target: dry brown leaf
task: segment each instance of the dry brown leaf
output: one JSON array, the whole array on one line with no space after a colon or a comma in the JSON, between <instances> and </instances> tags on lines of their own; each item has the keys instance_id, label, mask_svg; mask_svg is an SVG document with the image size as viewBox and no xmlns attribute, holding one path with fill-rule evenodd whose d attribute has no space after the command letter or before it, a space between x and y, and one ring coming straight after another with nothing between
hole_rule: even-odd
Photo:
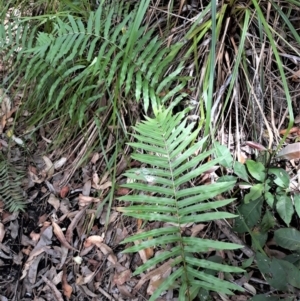
<instances>
[{"instance_id":1,"label":"dry brown leaf","mask_svg":"<svg viewBox=\"0 0 300 301\"><path fill-rule=\"evenodd\" d=\"M91 191L91 187L92 185L91 180L87 180L89 181L86 181L83 187L82 191L82 195L87 196L89 196Z\"/></svg>"},{"instance_id":2,"label":"dry brown leaf","mask_svg":"<svg viewBox=\"0 0 300 301\"><path fill-rule=\"evenodd\" d=\"M68 243L61 229L58 224L54 221L52 221L52 224L54 233L59 241L60 241L63 246L69 249L77 251L77 250Z\"/></svg>"},{"instance_id":3,"label":"dry brown leaf","mask_svg":"<svg viewBox=\"0 0 300 301\"><path fill-rule=\"evenodd\" d=\"M48 218L48 214L44 213L46 214L41 215L38 220L38 225L40 225L44 223Z\"/></svg>"},{"instance_id":4,"label":"dry brown leaf","mask_svg":"<svg viewBox=\"0 0 300 301\"><path fill-rule=\"evenodd\" d=\"M60 206L60 202L58 198L53 194L51 193L48 200L48 203L53 206L56 210L58 210Z\"/></svg>"},{"instance_id":5,"label":"dry brown leaf","mask_svg":"<svg viewBox=\"0 0 300 301\"><path fill-rule=\"evenodd\" d=\"M84 247L87 248L91 246L92 245L96 245L96 247L98 243L102 243L103 242L103 238L101 236L97 235L94 235L90 236L86 239L84 243Z\"/></svg>"},{"instance_id":6,"label":"dry brown leaf","mask_svg":"<svg viewBox=\"0 0 300 301\"><path fill-rule=\"evenodd\" d=\"M129 291L127 287L124 285L118 285L117 283L117 287L121 295L126 298L129 298L129 300L134 300L134 299L132 295Z\"/></svg>"},{"instance_id":7,"label":"dry brown leaf","mask_svg":"<svg viewBox=\"0 0 300 301\"><path fill-rule=\"evenodd\" d=\"M199 224L194 226L191 228L192 233L191 236L192 237L196 237L199 233L200 232L208 225L203 224Z\"/></svg>"},{"instance_id":8,"label":"dry brown leaf","mask_svg":"<svg viewBox=\"0 0 300 301\"><path fill-rule=\"evenodd\" d=\"M146 263L149 259L149 258L153 257L154 251L153 252L153 247L149 248L146 248L138 251L138 252L143 263ZM139 241L134 241L135 246L136 245L140 245L141 243L141 241L137 240Z\"/></svg>"},{"instance_id":9,"label":"dry brown leaf","mask_svg":"<svg viewBox=\"0 0 300 301\"><path fill-rule=\"evenodd\" d=\"M57 267L57 269L62 269L65 264L65 262L67 258L68 252L68 248L67 248L63 246L60 249L61 258L61 262L60 263ZM59 248L56 246L54 246L54 249Z\"/></svg>"},{"instance_id":10,"label":"dry brown leaf","mask_svg":"<svg viewBox=\"0 0 300 301\"><path fill-rule=\"evenodd\" d=\"M22 275L20 279L21 281L27 275L28 271L29 270L31 265L32 265L36 258L37 257L42 253L46 251L46 249L47 249L51 248L47 246L45 246L38 248L34 248L30 254L30 255L25 264L23 268Z\"/></svg>"},{"instance_id":11,"label":"dry brown leaf","mask_svg":"<svg viewBox=\"0 0 300 301\"><path fill-rule=\"evenodd\" d=\"M131 189L125 188L118 188L116 192L117 197L118 196L121 196L129 194L130 190Z\"/></svg>"},{"instance_id":12,"label":"dry brown leaf","mask_svg":"<svg viewBox=\"0 0 300 301\"><path fill-rule=\"evenodd\" d=\"M97 271L97 270L85 276L80 275L76 275L78 276L76 280L76 284L79 285L83 285L88 283L91 282L95 275Z\"/></svg>"},{"instance_id":13,"label":"dry brown leaf","mask_svg":"<svg viewBox=\"0 0 300 301\"><path fill-rule=\"evenodd\" d=\"M115 273L114 276L114 280L113 278L114 283L118 285L122 285L129 280L130 280L131 276L131 271L129 269L125 269L125 270L119 273Z\"/></svg>"},{"instance_id":14,"label":"dry brown leaf","mask_svg":"<svg viewBox=\"0 0 300 301\"><path fill-rule=\"evenodd\" d=\"M288 160L296 159L300 159L300 142L297 143L289 144L278 153L276 157Z\"/></svg>"},{"instance_id":15,"label":"dry brown leaf","mask_svg":"<svg viewBox=\"0 0 300 301\"><path fill-rule=\"evenodd\" d=\"M82 218L84 215L86 211L85 208L81 210L77 212L77 213L74 217L68 228L66 232L66 239L68 243L71 243L72 241L73 233L76 226Z\"/></svg>"},{"instance_id":16,"label":"dry brown leaf","mask_svg":"<svg viewBox=\"0 0 300 301\"><path fill-rule=\"evenodd\" d=\"M44 171L47 175L47 179L52 178L52 177L54 173L54 166L52 162L47 156L44 156L42 157L44 161L46 166L44 170Z\"/></svg>"},{"instance_id":17,"label":"dry brown leaf","mask_svg":"<svg viewBox=\"0 0 300 301\"><path fill-rule=\"evenodd\" d=\"M69 299L71 298L72 292L73 291L72 286L69 285L67 280L67 276L66 272L67 272L66 266L63 267L62 285L63 293L66 298Z\"/></svg>"},{"instance_id":18,"label":"dry brown leaf","mask_svg":"<svg viewBox=\"0 0 300 301\"><path fill-rule=\"evenodd\" d=\"M300 78L300 69L298 70L292 73L294 73L292 76L292 80L296 82L299 82Z\"/></svg>"},{"instance_id":19,"label":"dry brown leaf","mask_svg":"<svg viewBox=\"0 0 300 301\"><path fill-rule=\"evenodd\" d=\"M151 280L154 276L157 282L158 280L158 279L162 278L162 277L170 272L172 268L171 266L174 260L175 259L170 259L162 265L156 269L151 271L147 274L143 276L142 277L134 288L134 291L138 291L144 283L150 280Z\"/></svg>"},{"instance_id":20,"label":"dry brown leaf","mask_svg":"<svg viewBox=\"0 0 300 301\"><path fill-rule=\"evenodd\" d=\"M97 246L104 255L108 255L108 257L107 257L110 262L114 264L117 264L117 258L114 254L111 248L109 247L105 244L101 242L101 238L103 240L100 236L91 236L85 241L84 245L86 249L87 248L91 247L91 245L93 245ZM81 255L82 257L82 252Z\"/></svg>"},{"instance_id":21,"label":"dry brown leaf","mask_svg":"<svg viewBox=\"0 0 300 301\"><path fill-rule=\"evenodd\" d=\"M40 233L35 233L37 232L32 231L29 236L31 237L29 238L33 239L31 240L35 242L39 241L40 237Z\"/></svg>"},{"instance_id":22,"label":"dry brown leaf","mask_svg":"<svg viewBox=\"0 0 300 301\"><path fill-rule=\"evenodd\" d=\"M289 134L293 134L296 133L300 135L300 128L298 127L293 127L289 130ZM284 129L279 132L281 136L282 135L285 135L287 131L287 129Z\"/></svg>"},{"instance_id":23,"label":"dry brown leaf","mask_svg":"<svg viewBox=\"0 0 300 301\"><path fill-rule=\"evenodd\" d=\"M30 166L28 168L28 173L30 180L34 183L42 184L40 183L44 182L45 178L43 177L39 177L37 171L36 167Z\"/></svg>"},{"instance_id":24,"label":"dry brown leaf","mask_svg":"<svg viewBox=\"0 0 300 301\"><path fill-rule=\"evenodd\" d=\"M62 295L55 285L44 276L42 274L41 276L44 281L50 288L53 294L53 295L57 301L64 301Z\"/></svg>"},{"instance_id":25,"label":"dry brown leaf","mask_svg":"<svg viewBox=\"0 0 300 301\"><path fill-rule=\"evenodd\" d=\"M93 202L100 202L100 199L91 197L89 196L85 196L81 194L79 194L78 201L79 206L82 207L86 206L92 203Z\"/></svg>"},{"instance_id":26,"label":"dry brown leaf","mask_svg":"<svg viewBox=\"0 0 300 301\"><path fill-rule=\"evenodd\" d=\"M57 160L54 164L55 171L56 170L57 170L61 168L67 161L67 158L65 157L60 158L58 161Z\"/></svg>"},{"instance_id":27,"label":"dry brown leaf","mask_svg":"<svg viewBox=\"0 0 300 301\"><path fill-rule=\"evenodd\" d=\"M4 224L0 223L0 242L1 244L5 235L5 229Z\"/></svg>"},{"instance_id":28,"label":"dry brown leaf","mask_svg":"<svg viewBox=\"0 0 300 301\"><path fill-rule=\"evenodd\" d=\"M92 178L93 184L92 182L92 187L98 190L104 190L112 186L112 182L108 180L109 181L106 181L108 177L108 173L104 174L100 182L100 180L98 174L95 172L94 171Z\"/></svg>"},{"instance_id":29,"label":"dry brown leaf","mask_svg":"<svg viewBox=\"0 0 300 301\"><path fill-rule=\"evenodd\" d=\"M60 197L62 198L66 198L69 192L69 187L67 186L63 186L60 191Z\"/></svg>"},{"instance_id":30,"label":"dry brown leaf","mask_svg":"<svg viewBox=\"0 0 300 301\"><path fill-rule=\"evenodd\" d=\"M244 143L253 149L256 149L260 151L265 151L267 150L264 146L257 142L251 141L246 141L246 143Z\"/></svg>"},{"instance_id":31,"label":"dry brown leaf","mask_svg":"<svg viewBox=\"0 0 300 301\"><path fill-rule=\"evenodd\" d=\"M94 164L98 161L100 157L99 153L94 153L91 160L91 163Z\"/></svg>"}]
</instances>

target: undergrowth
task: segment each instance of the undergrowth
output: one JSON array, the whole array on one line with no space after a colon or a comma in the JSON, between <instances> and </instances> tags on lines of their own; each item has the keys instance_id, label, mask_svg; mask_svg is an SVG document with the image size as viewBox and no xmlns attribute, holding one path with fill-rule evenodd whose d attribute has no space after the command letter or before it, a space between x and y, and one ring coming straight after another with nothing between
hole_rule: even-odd
<instances>
[{"instance_id":1,"label":"undergrowth","mask_svg":"<svg viewBox=\"0 0 300 301\"><path fill-rule=\"evenodd\" d=\"M299 197L289 190L288 176L282 169L250 160L244 166L241 145L245 140L264 141L273 152L284 142L293 124L297 103L297 77L300 37L295 27L300 5L298 1L274 2L253 0L246 5L238 1L222 3L211 2L195 9L193 5L171 5L176 13L166 11L164 2L157 1L155 5L149 0L144 0L135 5L130 1L100 1L98 8L88 2L49 1L48 5L40 1L34 5L25 1L11 1L3 7L0 28L1 53L6 63L6 74L1 85L7 94L12 93L21 97L17 118L26 118L25 126L15 127L16 135L24 137L26 144L36 145L37 133L46 126L50 127L48 140L53 141L46 151L58 150L59 154L68 153L69 157L76 156L64 185L93 150L101 150L105 167L102 172L108 172L113 184L105 200L112 207L119 161L131 151L124 143L133 138L137 141L127 144L137 151L132 157L146 166L128 171L124 175L133 181L125 185L135 192L120 199L132 204L119 210L130 216L145 220L161 222L161 228L136 234L124 242L140 242L136 246L128 248L127 253L160 246L163 252L147 262L137 270L136 275L168 260L171 274L152 297L151 301L171 285L178 289L181 300L190 300L207 290L230 294L241 287L217 278L215 271L242 272L238 268L209 261L202 255L210 249L221 250L239 248L234 244L183 236L182 231L186 224L236 217L236 215L217 209L231 203L233 199L215 200L216 196L235 187L238 179L248 183L238 183L247 191L238 205L235 231L242 233L250 233L259 269L270 285L278 289L298 288L299 261L296 256L300 246L290 243L299 239L299 231L290 227L293 217L299 213ZM234 173L220 182L190 188L190 182L215 165L221 165L223 173ZM274 231L275 242L283 248L288 246L293 252L282 261L267 259L264 250L269 231ZM284 285L267 275L268 269L275 269L277 274L283 267L294 272ZM7 197L15 187L6 181L0 192L7 194L4 198L11 209L22 209L20 194L15 202ZM216 135L223 144L231 145L233 137L236 148L235 157L228 155L229 150L215 143ZM3 159L0 163L1 174L9 180L11 176ZM283 139L279 134L278 123L287 127ZM281 218L287 228L280 228L273 216ZM188 113L180 109L191 103L195 107ZM253 261L249 262L243 266L247 269ZM200 121L194 125L190 120ZM172 110L179 112L173 115Z\"/></svg>"}]
</instances>

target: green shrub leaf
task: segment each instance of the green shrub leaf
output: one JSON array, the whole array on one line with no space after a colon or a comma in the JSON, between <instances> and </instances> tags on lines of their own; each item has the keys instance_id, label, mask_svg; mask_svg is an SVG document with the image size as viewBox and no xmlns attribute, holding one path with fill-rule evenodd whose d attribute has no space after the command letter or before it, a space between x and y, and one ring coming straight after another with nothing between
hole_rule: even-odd
<instances>
[{"instance_id":1,"label":"green shrub leaf","mask_svg":"<svg viewBox=\"0 0 300 301\"><path fill-rule=\"evenodd\" d=\"M281 247L290 250L296 251L300 251L300 232L294 228L283 228L275 231L274 236L274 238L277 244Z\"/></svg>"},{"instance_id":2,"label":"green shrub leaf","mask_svg":"<svg viewBox=\"0 0 300 301\"><path fill-rule=\"evenodd\" d=\"M235 162L234 163L234 172L238 177L247 182L249 182L248 175L245 165L237 161Z\"/></svg>"},{"instance_id":3,"label":"green shrub leaf","mask_svg":"<svg viewBox=\"0 0 300 301\"><path fill-rule=\"evenodd\" d=\"M253 186L252 186L249 193L245 195L244 201L246 204L250 202L258 199L262 196L264 189L264 185L262 184L257 184Z\"/></svg>"},{"instance_id":4,"label":"green shrub leaf","mask_svg":"<svg viewBox=\"0 0 300 301\"><path fill-rule=\"evenodd\" d=\"M278 213L283 220L286 224L288 226L290 224L294 210L292 202L291 197L290 197L286 195L282 195L277 198L276 209Z\"/></svg>"},{"instance_id":5,"label":"green shrub leaf","mask_svg":"<svg viewBox=\"0 0 300 301\"><path fill-rule=\"evenodd\" d=\"M261 182L263 182L265 179L265 169L264 165L260 162L258 162L251 160L247 160L246 163L247 168L251 176L257 180Z\"/></svg>"}]
</instances>

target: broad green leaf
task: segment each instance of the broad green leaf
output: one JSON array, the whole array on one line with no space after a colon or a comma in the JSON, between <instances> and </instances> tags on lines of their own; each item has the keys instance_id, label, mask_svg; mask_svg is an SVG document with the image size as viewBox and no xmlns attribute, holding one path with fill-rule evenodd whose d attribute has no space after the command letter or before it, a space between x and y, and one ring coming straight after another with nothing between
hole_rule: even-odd
<instances>
[{"instance_id":1,"label":"broad green leaf","mask_svg":"<svg viewBox=\"0 0 300 301\"><path fill-rule=\"evenodd\" d=\"M276 209L278 213L283 220L286 224L288 226L290 224L294 210L292 202L291 197L290 197L286 195L281 195L283 196L279 196L276 205Z\"/></svg>"},{"instance_id":2,"label":"broad green leaf","mask_svg":"<svg viewBox=\"0 0 300 301\"><path fill-rule=\"evenodd\" d=\"M260 231L257 228L252 231L251 239L252 237L252 249L257 252L258 251L262 248L263 248L267 240L268 236L268 234Z\"/></svg>"},{"instance_id":3,"label":"broad green leaf","mask_svg":"<svg viewBox=\"0 0 300 301\"><path fill-rule=\"evenodd\" d=\"M234 163L234 167L233 165L234 171L234 172L238 177L247 182L249 182L248 175L245 165L237 161L235 162Z\"/></svg>"},{"instance_id":4,"label":"broad green leaf","mask_svg":"<svg viewBox=\"0 0 300 301\"><path fill-rule=\"evenodd\" d=\"M288 250L299 251L300 251L300 232L294 228L283 228L275 231L274 236L274 238L276 242L279 246Z\"/></svg>"},{"instance_id":5,"label":"broad green leaf","mask_svg":"<svg viewBox=\"0 0 300 301\"><path fill-rule=\"evenodd\" d=\"M257 224L259 219L260 219L263 201L262 198L261 198L247 204L243 204L239 206L237 212L241 215L235 219L235 224L233 229L239 233L243 233L248 231L247 226L251 229L251 228Z\"/></svg>"},{"instance_id":6,"label":"broad green leaf","mask_svg":"<svg viewBox=\"0 0 300 301\"><path fill-rule=\"evenodd\" d=\"M249 193L245 195L244 201L246 204L252 201L254 201L258 199L262 196L264 189L264 185L262 184L256 184L250 188L250 192Z\"/></svg>"},{"instance_id":7,"label":"broad green leaf","mask_svg":"<svg viewBox=\"0 0 300 301\"><path fill-rule=\"evenodd\" d=\"M294 204L296 212L299 218L300 216L300 195L299 193L295 193L294 196Z\"/></svg>"},{"instance_id":8,"label":"broad green leaf","mask_svg":"<svg viewBox=\"0 0 300 301\"><path fill-rule=\"evenodd\" d=\"M265 179L265 169L264 165L260 162L256 162L252 160L247 160L246 163L247 168L251 176L257 180L261 182L263 182Z\"/></svg>"},{"instance_id":9,"label":"broad green leaf","mask_svg":"<svg viewBox=\"0 0 300 301\"><path fill-rule=\"evenodd\" d=\"M275 201L274 195L269 192L265 192L264 197L265 195L265 199L267 203L270 207L271 208L273 208L274 204L274 199Z\"/></svg>"},{"instance_id":10,"label":"broad green leaf","mask_svg":"<svg viewBox=\"0 0 300 301\"><path fill-rule=\"evenodd\" d=\"M290 180L290 178L288 174L284 169L280 168L270 168L268 172L268 173L276 176L274 183L278 185L280 187L285 188L289 188Z\"/></svg>"},{"instance_id":11,"label":"broad green leaf","mask_svg":"<svg viewBox=\"0 0 300 301\"><path fill-rule=\"evenodd\" d=\"M218 142L214 142L215 152L216 157L223 157L223 158L220 162L221 165L227 168L232 168L233 159L231 153L226 146L222 145Z\"/></svg>"},{"instance_id":12,"label":"broad green leaf","mask_svg":"<svg viewBox=\"0 0 300 301\"><path fill-rule=\"evenodd\" d=\"M283 271L288 271L286 274L287 282L291 285L299 289L300 287L300 272L298 268L293 264L285 260L280 260L280 263L282 267Z\"/></svg>"},{"instance_id":13,"label":"broad green leaf","mask_svg":"<svg viewBox=\"0 0 300 301\"><path fill-rule=\"evenodd\" d=\"M275 219L272 213L268 210L267 209L264 215L260 226L261 230L261 231L266 233L275 226Z\"/></svg>"},{"instance_id":14,"label":"broad green leaf","mask_svg":"<svg viewBox=\"0 0 300 301\"><path fill-rule=\"evenodd\" d=\"M254 257L251 257L246 259L242 262L242 266L241 267L245 269L251 266L254 260Z\"/></svg>"},{"instance_id":15,"label":"broad green leaf","mask_svg":"<svg viewBox=\"0 0 300 301\"><path fill-rule=\"evenodd\" d=\"M257 251L256 257L257 261L257 265L260 271L264 276L268 283L274 288L280 290L286 290L287 288L287 275L288 271L284 271L280 263L280 260L275 258L271 259L264 255L258 252Z\"/></svg>"}]
</instances>

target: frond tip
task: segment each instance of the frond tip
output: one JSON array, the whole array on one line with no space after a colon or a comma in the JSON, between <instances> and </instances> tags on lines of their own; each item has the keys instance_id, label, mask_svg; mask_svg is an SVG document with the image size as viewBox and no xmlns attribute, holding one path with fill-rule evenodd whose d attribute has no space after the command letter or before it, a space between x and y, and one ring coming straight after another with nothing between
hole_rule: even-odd
<instances>
[{"instance_id":1,"label":"frond tip","mask_svg":"<svg viewBox=\"0 0 300 301\"><path fill-rule=\"evenodd\" d=\"M210 271L233 272L242 272L242 269L214 262L201 258L201 254L213 249L218 250L233 250L241 247L240 245L195 237L185 237L182 230L189 223L205 222L223 218L235 218L233 214L216 210L231 203L233 199L217 201L212 199L218 195L233 188L235 181L215 183L208 185L190 187L188 183L225 159L223 156L209 161L205 160L212 154L213 150L201 152L206 138L194 143L198 136L199 130L193 131L194 124L188 124L183 112L173 116L169 110L158 113L154 119L148 118L136 126L134 136L137 141L129 144L137 151L132 156L133 160L138 160L146 167L131 169L124 174L131 182L122 186L135 190L137 194L120 197L120 200L131 202L130 206L117 209L129 216L141 219L162 222L162 228L139 233L124 240L123 243L135 242L135 246L127 248L124 252L138 252L147 248L161 248L160 254L149 260L137 269L134 274L139 274L171 259L173 271L151 297L150 300L156 300L162 292L172 285L178 284L179 296L185 296L183 300L192 300L198 293L200 288L226 294L232 294L233 290L244 290L240 287L217 277ZM205 272L209 269L209 273Z\"/></svg>"}]
</instances>

